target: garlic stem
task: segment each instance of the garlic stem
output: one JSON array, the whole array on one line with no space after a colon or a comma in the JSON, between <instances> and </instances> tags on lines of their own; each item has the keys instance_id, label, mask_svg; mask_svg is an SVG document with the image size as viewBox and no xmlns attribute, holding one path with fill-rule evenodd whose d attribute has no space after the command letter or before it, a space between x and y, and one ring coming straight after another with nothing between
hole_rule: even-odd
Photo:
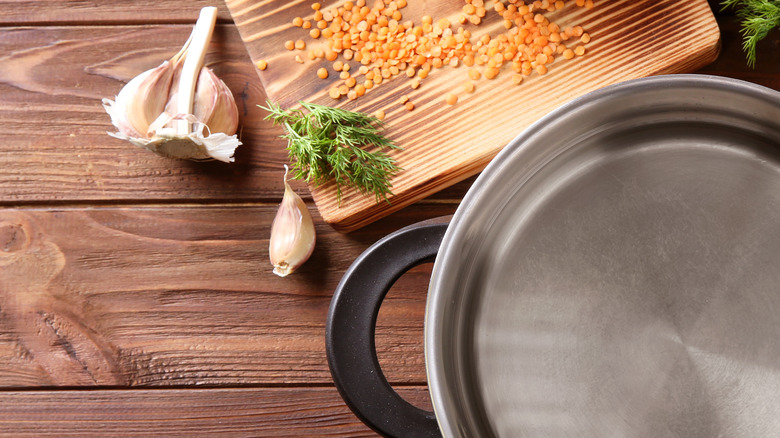
<instances>
[{"instance_id":1,"label":"garlic stem","mask_svg":"<svg viewBox=\"0 0 780 438\"><path fill-rule=\"evenodd\" d=\"M199 17L195 25L189 40L185 45L187 47L178 89L177 106L179 114L192 114L193 109L195 88L213 32L217 16L217 7L206 7L201 9ZM176 121L176 130L179 135L186 135L190 133L190 121L184 119Z\"/></svg>"}]
</instances>

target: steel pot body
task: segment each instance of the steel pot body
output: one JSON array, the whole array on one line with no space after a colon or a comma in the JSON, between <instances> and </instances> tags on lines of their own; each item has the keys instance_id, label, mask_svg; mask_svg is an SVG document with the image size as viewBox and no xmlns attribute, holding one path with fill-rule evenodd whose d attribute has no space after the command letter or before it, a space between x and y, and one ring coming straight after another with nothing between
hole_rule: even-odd
<instances>
[{"instance_id":1,"label":"steel pot body","mask_svg":"<svg viewBox=\"0 0 780 438\"><path fill-rule=\"evenodd\" d=\"M629 81L585 95L561 107L523 132L492 161L469 191L443 234L430 283L425 325L426 364L437 429L430 427L432 416L413 431L378 430L386 435L410 436L428 426L425 434L451 437L530 436L558 437L769 436L780 430L780 273L775 257L780 251L780 97L775 91L736 80L700 75L672 75ZM349 404L349 396L333 374Z\"/></svg>"}]
</instances>

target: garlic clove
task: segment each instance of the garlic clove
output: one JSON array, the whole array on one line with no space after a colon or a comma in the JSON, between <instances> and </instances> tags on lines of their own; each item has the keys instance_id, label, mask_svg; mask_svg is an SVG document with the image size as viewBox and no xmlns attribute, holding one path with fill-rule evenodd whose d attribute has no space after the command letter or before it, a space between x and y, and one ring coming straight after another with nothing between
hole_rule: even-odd
<instances>
[{"instance_id":1,"label":"garlic clove","mask_svg":"<svg viewBox=\"0 0 780 438\"><path fill-rule=\"evenodd\" d=\"M128 119L138 132L145 132L151 122L155 120L164 109L167 102L167 97L170 91L175 71L177 67L176 63L165 61L161 65L154 69L150 70L150 74L146 76L136 91L130 96L125 110L127 114Z\"/></svg>"},{"instance_id":2,"label":"garlic clove","mask_svg":"<svg viewBox=\"0 0 780 438\"><path fill-rule=\"evenodd\" d=\"M283 277L293 272L303 264L312 254L316 240L316 233L312 218L303 200L292 190L287 181L288 168L285 164L285 172L284 177L285 191L282 201L272 224L269 245L269 252L270 260L274 267L273 273Z\"/></svg>"},{"instance_id":3,"label":"garlic clove","mask_svg":"<svg viewBox=\"0 0 780 438\"><path fill-rule=\"evenodd\" d=\"M114 101L103 99L104 106L118 132L108 134L166 157L200 160L214 159L232 163L234 151L241 143L235 135L238 127L238 110L232 94L225 83L202 63L216 20L217 8L207 7L202 10L191 36L177 54L157 67L142 73L125 85Z\"/></svg>"},{"instance_id":4,"label":"garlic clove","mask_svg":"<svg viewBox=\"0 0 780 438\"><path fill-rule=\"evenodd\" d=\"M137 76L125 85L117 96L115 101L106 98L102 99L103 106L111 118L113 125L118 129L121 136L138 138L144 136L140 133L147 131L140 126L137 129L129 119L128 111L126 110L141 84L148 76L152 74L152 70L149 70Z\"/></svg>"},{"instance_id":5,"label":"garlic clove","mask_svg":"<svg viewBox=\"0 0 780 438\"><path fill-rule=\"evenodd\" d=\"M122 88L116 98L115 102L108 99L103 99L103 104L111 118L114 125L124 136L136 138L150 138L147 132L151 123L165 110L169 94L172 90L172 85L177 69L180 70L180 62L164 61L160 66L146 71L135 77Z\"/></svg>"},{"instance_id":6,"label":"garlic clove","mask_svg":"<svg viewBox=\"0 0 780 438\"><path fill-rule=\"evenodd\" d=\"M216 76L211 69L203 68L200 72L196 89L196 93L197 97L193 109L193 114L207 126L211 132L218 132L234 134L237 131L239 114L233 95L225 83Z\"/></svg>"}]
</instances>

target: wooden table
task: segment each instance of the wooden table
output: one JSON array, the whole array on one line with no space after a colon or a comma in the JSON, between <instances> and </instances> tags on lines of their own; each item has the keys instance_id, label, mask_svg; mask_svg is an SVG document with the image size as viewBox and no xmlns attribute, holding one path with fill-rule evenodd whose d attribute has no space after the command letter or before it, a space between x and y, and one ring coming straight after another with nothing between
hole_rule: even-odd
<instances>
[{"instance_id":1,"label":"wooden table","mask_svg":"<svg viewBox=\"0 0 780 438\"><path fill-rule=\"evenodd\" d=\"M267 252L270 225L283 192L282 169L286 156L280 130L263 121L264 92L226 7L220 1L122 0L110 1L0 0L0 212L0 434L10 436L370 436L374 434L349 411L332 384L325 356L324 325L332 292L350 263L373 242L405 225L454 212L473 178L346 236L333 230L315 214L319 242L311 259L300 271L285 279L272 275ZM182 162L161 158L105 135L113 129L99 99L113 97L127 80L176 53L188 35L200 7L218 5L221 15L207 62L233 90L241 113L243 146L238 149L235 164ZM377 346L381 364L393 385L414 403L429 410L422 345L425 296L431 265L413 269L395 284L383 306L377 328ZM718 15L724 41L720 59L700 72L739 78L780 90L779 35L775 33L760 45L757 69L747 69L740 46L739 26L733 15ZM313 209L306 186L294 184Z\"/></svg>"}]
</instances>

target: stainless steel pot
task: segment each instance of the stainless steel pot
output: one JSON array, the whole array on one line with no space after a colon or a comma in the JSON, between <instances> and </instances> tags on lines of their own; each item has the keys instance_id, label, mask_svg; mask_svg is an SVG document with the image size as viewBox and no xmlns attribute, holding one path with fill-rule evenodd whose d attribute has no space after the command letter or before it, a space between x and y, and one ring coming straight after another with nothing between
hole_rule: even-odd
<instances>
[{"instance_id":1,"label":"stainless steel pot","mask_svg":"<svg viewBox=\"0 0 780 438\"><path fill-rule=\"evenodd\" d=\"M402 230L370 247L349 269L334 295L327 322L328 357L335 383L351 409L375 430L387 436L506 437L760 437L780 434L780 134L780 95L773 90L731 79L699 75L669 75L630 81L605 88L567 103L524 131L489 164L468 192L449 225L427 224ZM425 350L429 385L435 413L422 411L401 400L381 374L373 343L376 314L387 289L408 267L435 257L425 319Z\"/></svg>"}]
</instances>

